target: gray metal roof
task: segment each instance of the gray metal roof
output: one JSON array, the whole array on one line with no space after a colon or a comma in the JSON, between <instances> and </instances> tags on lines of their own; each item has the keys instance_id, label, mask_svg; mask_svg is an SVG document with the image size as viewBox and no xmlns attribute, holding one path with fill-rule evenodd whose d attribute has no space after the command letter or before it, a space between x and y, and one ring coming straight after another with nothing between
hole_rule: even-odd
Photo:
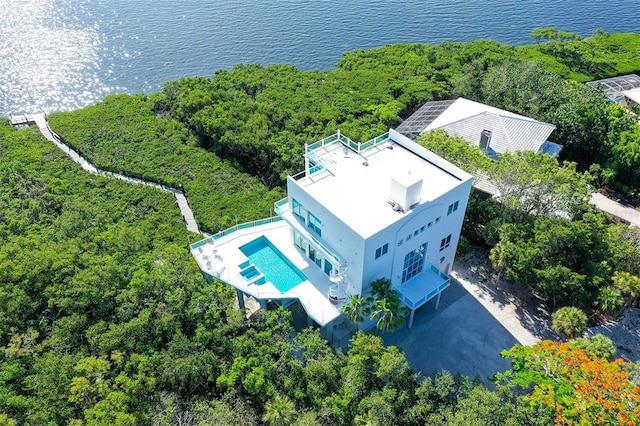
<instances>
[{"instance_id":1,"label":"gray metal roof","mask_svg":"<svg viewBox=\"0 0 640 426\"><path fill-rule=\"evenodd\" d=\"M454 100L429 102L424 105L397 128L399 132L412 139L422 132L437 129L444 129L451 135L459 135L474 145L479 145L480 135L483 130L488 130L492 132L490 144L495 153L511 152L521 150L538 151L554 130L554 125L542 122L514 113L462 98Z\"/></svg>"},{"instance_id":2,"label":"gray metal roof","mask_svg":"<svg viewBox=\"0 0 640 426\"><path fill-rule=\"evenodd\" d=\"M520 151L538 151L553 131L555 126L533 120L499 115L494 113L485 111L485 112L447 124L441 127L449 134L459 136L475 145L479 145L481 132L485 130L491 131L490 147L497 153Z\"/></svg>"},{"instance_id":3,"label":"gray metal roof","mask_svg":"<svg viewBox=\"0 0 640 426\"><path fill-rule=\"evenodd\" d=\"M619 76L600 80L598 80L585 83L592 88L600 88L612 102L620 102L623 97L623 92L639 87L640 87L640 76L633 74Z\"/></svg>"}]
</instances>

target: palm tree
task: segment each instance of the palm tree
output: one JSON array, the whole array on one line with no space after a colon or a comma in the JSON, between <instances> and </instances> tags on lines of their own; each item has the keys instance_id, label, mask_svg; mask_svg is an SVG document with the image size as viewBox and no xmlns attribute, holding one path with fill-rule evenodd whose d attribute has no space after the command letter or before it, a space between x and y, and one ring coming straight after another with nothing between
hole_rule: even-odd
<instances>
[{"instance_id":1,"label":"palm tree","mask_svg":"<svg viewBox=\"0 0 640 426\"><path fill-rule=\"evenodd\" d=\"M391 287L392 283L390 279L386 278L383 278L375 280L371 283L371 293L379 299L385 298L394 291Z\"/></svg>"},{"instance_id":2,"label":"palm tree","mask_svg":"<svg viewBox=\"0 0 640 426\"><path fill-rule=\"evenodd\" d=\"M552 314L552 328L560 334L567 340L579 337L587 330L587 316L579 308L571 307L563 307Z\"/></svg>"},{"instance_id":3,"label":"palm tree","mask_svg":"<svg viewBox=\"0 0 640 426\"><path fill-rule=\"evenodd\" d=\"M640 294L640 277L635 276L627 272L616 271L613 276L614 287L619 290L625 298L625 307L633 306L637 301Z\"/></svg>"},{"instance_id":4,"label":"palm tree","mask_svg":"<svg viewBox=\"0 0 640 426\"><path fill-rule=\"evenodd\" d=\"M608 316L615 317L620 310L624 305L625 301L621 294L620 290L616 288L611 286L607 286L600 289L598 297L598 301L601 309L604 314Z\"/></svg>"},{"instance_id":5,"label":"palm tree","mask_svg":"<svg viewBox=\"0 0 640 426\"><path fill-rule=\"evenodd\" d=\"M387 297L378 299L375 301L373 311L370 318L374 321L377 317L376 327L383 333L387 331L393 331L407 324L403 316L406 312L406 308L400 306L400 300L395 291L394 290L395 296L391 294Z\"/></svg>"},{"instance_id":6,"label":"palm tree","mask_svg":"<svg viewBox=\"0 0 640 426\"><path fill-rule=\"evenodd\" d=\"M369 306L371 302L370 300L366 299L359 295L351 297L349 303L343 306L342 309L348 319L354 323L358 324L363 322L365 318L369 313Z\"/></svg>"},{"instance_id":7,"label":"palm tree","mask_svg":"<svg viewBox=\"0 0 640 426\"><path fill-rule=\"evenodd\" d=\"M292 425L297 415L297 412L295 408L295 404L288 397L280 395L279 394L265 404L265 413L262 420L273 426L287 426Z\"/></svg>"}]
</instances>

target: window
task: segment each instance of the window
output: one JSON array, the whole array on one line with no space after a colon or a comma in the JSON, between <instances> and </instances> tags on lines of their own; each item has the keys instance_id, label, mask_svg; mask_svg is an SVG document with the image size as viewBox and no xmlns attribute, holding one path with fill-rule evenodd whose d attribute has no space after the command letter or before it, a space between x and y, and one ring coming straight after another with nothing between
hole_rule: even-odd
<instances>
[{"instance_id":1,"label":"window","mask_svg":"<svg viewBox=\"0 0 640 426\"><path fill-rule=\"evenodd\" d=\"M442 256L440 259L440 263L443 263L445 260L445 256Z\"/></svg>"},{"instance_id":2,"label":"window","mask_svg":"<svg viewBox=\"0 0 640 426\"><path fill-rule=\"evenodd\" d=\"M448 211L447 215L449 215L456 211L458 209L459 201L456 201L456 202L450 205L449 204Z\"/></svg>"},{"instance_id":3,"label":"window","mask_svg":"<svg viewBox=\"0 0 640 426\"><path fill-rule=\"evenodd\" d=\"M402 239L398 241L397 245L398 247L402 245L404 240Z\"/></svg>"},{"instance_id":4,"label":"window","mask_svg":"<svg viewBox=\"0 0 640 426\"><path fill-rule=\"evenodd\" d=\"M427 226L429 228L433 226L433 221L432 221L428 223Z\"/></svg>"},{"instance_id":5,"label":"window","mask_svg":"<svg viewBox=\"0 0 640 426\"><path fill-rule=\"evenodd\" d=\"M411 251L405 256L404 261L402 277L402 283L403 283L422 272L424 266L425 256L426 243Z\"/></svg>"},{"instance_id":6,"label":"window","mask_svg":"<svg viewBox=\"0 0 640 426\"><path fill-rule=\"evenodd\" d=\"M420 233L422 233L426 230L426 226L422 226L420 229Z\"/></svg>"},{"instance_id":7,"label":"window","mask_svg":"<svg viewBox=\"0 0 640 426\"><path fill-rule=\"evenodd\" d=\"M303 223L306 223L306 211L301 203L300 203L295 199L293 199L293 214L299 218Z\"/></svg>"},{"instance_id":8,"label":"window","mask_svg":"<svg viewBox=\"0 0 640 426\"><path fill-rule=\"evenodd\" d=\"M388 252L388 243L385 243L384 245L376 249L375 256L376 260L377 259Z\"/></svg>"},{"instance_id":9,"label":"window","mask_svg":"<svg viewBox=\"0 0 640 426\"><path fill-rule=\"evenodd\" d=\"M309 218L308 227L312 229L320 236L321 236L321 227L322 223L320 219L319 219L314 215L310 212L308 214Z\"/></svg>"},{"instance_id":10,"label":"window","mask_svg":"<svg viewBox=\"0 0 640 426\"><path fill-rule=\"evenodd\" d=\"M411 240L412 237L410 233L409 235L407 235L405 239L407 242Z\"/></svg>"},{"instance_id":11,"label":"window","mask_svg":"<svg viewBox=\"0 0 640 426\"><path fill-rule=\"evenodd\" d=\"M435 220L435 223L439 223L439 222L441 219L441 217L437 217Z\"/></svg>"},{"instance_id":12,"label":"window","mask_svg":"<svg viewBox=\"0 0 640 426\"><path fill-rule=\"evenodd\" d=\"M306 249L308 245L307 241L297 232L294 231L294 244L301 250L306 254Z\"/></svg>"},{"instance_id":13,"label":"window","mask_svg":"<svg viewBox=\"0 0 640 426\"><path fill-rule=\"evenodd\" d=\"M450 246L450 243L452 235L450 233L449 235L441 240L440 251L442 251L446 248Z\"/></svg>"},{"instance_id":14,"label":"window","mask_svg":"<svg viewBox=\"0 0 640 426\"><path fill-rule=\"evenodd\" d=\"M418 236L419 232L419 230L415 230L413 234L414 237Z\"/></svg>"}]
</instances>

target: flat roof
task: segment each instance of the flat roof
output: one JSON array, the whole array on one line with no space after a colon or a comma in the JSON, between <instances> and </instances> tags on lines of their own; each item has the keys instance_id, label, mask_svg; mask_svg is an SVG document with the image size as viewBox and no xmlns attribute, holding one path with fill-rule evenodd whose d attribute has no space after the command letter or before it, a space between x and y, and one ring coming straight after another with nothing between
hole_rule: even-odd
<instances>
[{"instance_id":1,"label":"flat roof","mask_svg":"<svg viewBox=\"0 0 640 426\"><path fill-rule=\"evenodd\" d=\"M395 211L389 203L392 178L399 182L422 182L419 194L419 205L435 200L472 177L467 173L400 134L390 130L390 136L382 141L358 153L337 141L313 149L313 155L325 164L326 169L304 177L296 182L311 196L362 237L367 238L412 213L412 210L401 212Z\"/></svg>"}]
</instances>

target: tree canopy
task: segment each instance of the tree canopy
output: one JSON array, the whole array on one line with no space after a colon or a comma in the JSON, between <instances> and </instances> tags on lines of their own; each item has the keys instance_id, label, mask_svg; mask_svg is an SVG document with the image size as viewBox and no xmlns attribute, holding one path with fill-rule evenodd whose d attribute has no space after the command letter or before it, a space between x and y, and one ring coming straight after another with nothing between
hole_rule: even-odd
<instances>
[{"instance_id":1,"label":"tree canopy","mask_svg":"<svg viewBox=\"0 0 640 426\"><path fill-rule=\"evenodd\" d=\"M32 128L17 130L0 121L0 424L113 424L309 424L549 424L556 418L619 421L635 420L637 401L629 393L632 368L622 363L601 360L565 346L513 350L513 382L527 391L510 386L489 390L476 380L441 372L420 379L397 348L384 346L377 336L357 333L345 354L334 351L315 329L293 335L289 311L262 311L250 319L234 306L234 295L223 282L206 282L187 249L189 235L171 194L85 173ZM532 195L525 203L473 199L464 225L470 239L490 246L496 267L529 287L556 308L569 304L595 310L638 303L638 234L579 206L592 162L599 166L598 180L618 184L631 194L638 191L636 159L637 125L619 108L606 104L602 96L575 83L638 70L638 35L597 34L585 40L557 35L538 45L515 47L492 42L393 45L367 51L347 52L332 72L302 71L290 66L241 65L208 78L187 78L168 83L160 93L149 95L117 95L78 111L50 114L50 125L65 141L100 168L185 189L201 229L214 232L237 223L270 215L273 202L285 196L284 177L301 169L303 146L339 129L356 141L364 141L393 127L427 101L465 96L556 124L556 141L567 148L557 168L551 159L516 153L494 168L495 177L515 186L525 184L517 169L552 180L553 186L519 189ZM437 148L459 159L461 166L489 170L485 159L458 143ZM377 309L382 328L388 329L390 295ZM547 364L557 370L558 383L547 383L538 368ZM594 406L613 395L623 395L626 407ZM567 209L575 220L550 216L548 212ZM564 358L581 366L568 372ZM605 372L604 382L591 374L596 370ZM598 387L589 395L582 385Z\"/></svg>"}]
</instances>

